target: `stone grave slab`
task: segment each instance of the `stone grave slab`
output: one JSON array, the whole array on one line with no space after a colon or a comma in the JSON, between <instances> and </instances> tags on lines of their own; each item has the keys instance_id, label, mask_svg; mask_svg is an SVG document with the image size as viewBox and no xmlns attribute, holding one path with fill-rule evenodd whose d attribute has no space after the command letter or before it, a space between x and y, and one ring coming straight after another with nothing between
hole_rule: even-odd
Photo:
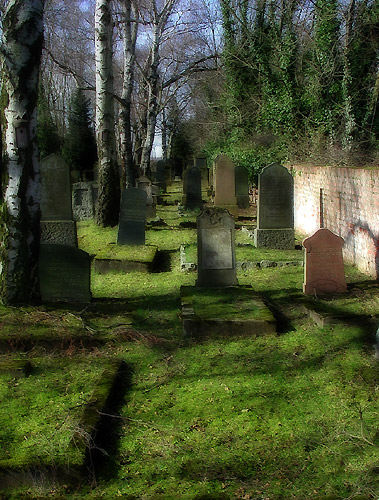
<instances>
[{"instance_id":1,"label":"stone grave slab","mask_svg":"<svg viewBox=\"0 0 379 500\"><path fill-rule=\"evenodd\" d=\"M239 208L244 209L249 208L249 179L248 172L246 168L242 166L237 166L235 169L235 192L237 200L237 204Z\"/></svg>"},{"instance_id":2,"label":"stone grave slab","mask_svg":"<svg viewBox=\"0 0 379 500\"><path fill-rule=\"evenodd\" d=\"M201 181L202 182L201 176L201 172L199 168L194 166L186 169L185 174L185 179L183 185L183 203L186 209L193 209L200 208L202 204Z\"/></svg>"},{"instance_id":3,"label":"stone grave slab","mask_svg":"<svg viewBox=\"0 0 379 500\"><path fill-rule=\"evenodd\" d=\"M237 284L235 250L235 234L234 219L227 210L219 207L211 207L203 210L201 214L197 217L197 239L198 261L198 272L197 285L209 287L214 286L229 286Z\"/></svg>"},{"instance_id":4,"label":"stone grave slab","mask_svg":"<svg viewBox=\"0 0 379 500\"><path fill-rule=\"evenodd\" d=\"M250 286L215 287L199 287L181 286L181 298L183 333L185 337L194 338L200 338L216 336L225 337L247 335L256 336L276 333L276 321L272 313L264 303L261 297L253 291Z\"/></svg>"},{"instance_id":5,"label":"stone grave slab","mask_svg":"<svg viewBox=\"0 0 379 500\"><path fill-rule=\"evenodd\" d=\"M121 245L144 245L145 243L146 204L147 196L145 192L137 188L128 188L122 192L119 223L117 243Z\"/></svg>"},{"instance_id":6,"label":"stone grave slab","mask_svg":"<svg viewBox=\"0 0 379 500\"><path fill-rule=\"evenodd\" d=\"M319 295L345 292L347 288L344 272L344 268L342 250L344 243L344 239L326 228L321 228L311 236L305 239L302 244L305 249L304 277L303 292L306 294L315 294Z\"/></svg>"},{"instance_id":7,"label":"stone grave slab","mask_svg":"<svg viewBox=\"0 0 379 500\"><path fill-rule=\"evenodd\" d=\"M254 243L257 248L265 248L292 249L294 246L294 204L293 177L287 169L279 164L273 164L264 168L259 176L258 183L258 200L257 227L254 233Z\"/></svg>"},{"instance_id":8,"label":"stone grave slab","mask_svg":"<svg viewBox=\"0 0 379 500\"><path fill-rule=\"evenodd\" d=\"M237 201L235 194L235 167L231 159L225 155L219 155L216 159L214 165L214 176L213 178L215 195L214 198L214 203L216 206L227 207L236 207Z\"/></svg>"},{"instance_id":9,"label":"stone grave slab","mask_svg":"<svg viewBox=\"0 0 379 500\"><path fill-rule=\"evenodd\" d=\"M77 303L89 303L91 300L90 283L90 276L91 256L87 253L81 250L63 245L51 244L40 244L39 273L40 285L42 301L47 302L54 302L59 301Z\"/></svg>"}]
</instances>

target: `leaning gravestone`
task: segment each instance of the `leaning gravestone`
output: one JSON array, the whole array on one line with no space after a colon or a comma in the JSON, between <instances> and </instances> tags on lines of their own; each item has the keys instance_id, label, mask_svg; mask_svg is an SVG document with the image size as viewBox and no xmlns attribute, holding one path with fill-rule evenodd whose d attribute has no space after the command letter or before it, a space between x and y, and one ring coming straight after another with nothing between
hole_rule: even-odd
<instances>
[{"instance_id":1,"label":"leaning gravestone","mask_svg":"<svg viewBox=\"0 0 379 500\"><path fill-rule=\"evenodd\" d=\"M235 169L235 189L238 208L245 209L249 207L249 181L248 172L246 168L242 166L237 166Z\"/></svg>"},{"instance_id":2,"label":"leaning gravestone","mask_svg":"<svg viewBox=\"0 0 379 500\"><path fill-rule=\"evenodd\" d=\"M304 240L302 244L305 249L305 265L303 291L306 294L325 294L346 292L347 287L344 272L344 268L342 252L342 248L344 244L344 239L325 228L321 228L312 235Z\"/></svg>"},{"instance_id":3,"label":"leaning gravestone","mask_svg":"<svg viewBox=\"0 0 379 500\"><path fill-rule=\"evenodd\" d=\"M185 181L183 186L184 192L183 201L185 208L190 209L200 208L202 205L201 180L201 172L199 168L195 167L189 167L185 172Z\"/></svg>"},{"instance_id":4,"label":"leaning gravestone","mask_svg":"<svg viewBox=\"0 0 379 500\"><path fill-rule=\"evenodd\" d=\"M41 296L43 301L50 302L60 301L69 302L87 303L91 301L90 282L90 274L91 258L89 254L81 250L64 245L52 244L40 244L39 269L39 273Z\"/></svg>"},{"instance_id":5,"label":"leaning gravestone","mask_svg":"<svg viewBox=\"0 0 379 500\"><path fill-rule=\"evenodd\" d=\"M293 177L287 169L279 164L273 164L264 168L259 176L258 185L258 197L257 228L254 232L254 243L257 248L294 249L294 196Z\"/></svg>"},{"instance_id":6,"label":"leaning gravestone","mask_svg":"<svg viewBox=\"0 0 379 500\"><path fill-rule=\"evenodd\" d=\"M145 176L137 178L137 188L145 192L147 197L146 202L146 218L152 218L156 217L156 195L153 196L152 184L149 178Z\"/></svg>"},{"instance_id":7,"label":"leaning gravestone","mask_svg":"<svg viewBox=\"0 0 379 500\"><path fill-rule=\"evenodd\" d=\"M197 238L198 260L198 276L196 285L210 287L229 286L238 284L236 274L235 245L235 224L234 219L226 209L214 207L204 209L197 219Z\"/></svg>"},{"instance_id":8,"label":"leaning gravestone","mask_svg":"<svg viewBox=\"0 0 379 500\"><path fill-rule=\"evenodd\" d=\"M145 245L145 234L146 206L147 196L145 192L137 188L128 188L122 192L117 243L123 245Z\"/></svg>"},{"instance_id":9,"label":"leaning gravestone","mask_svg":"<svg viewBox=\"0 0 379 500\"><path fill-rule=\"evenodd\" d=\"M225 155L220 155L215 159L214 172L214 188L215 192L214 203L215 205L232 209L236 207L237 203L235 192L235 168L231 159Z\"/></svg>"},{"instance_id":10,"label":"leaning gravestone","mask_svg":"<svg viewBox=\"0 0 379 500\"><path fill-rule=\"evenodd\" d=\"M42 160L40 165L41 181L41 243L61 244L70 246L77 247L77 242L76 225L73 219L71 203L71 193L70 174L69 167L62 158L53 153Z\"/></svg>"}]
</instances>

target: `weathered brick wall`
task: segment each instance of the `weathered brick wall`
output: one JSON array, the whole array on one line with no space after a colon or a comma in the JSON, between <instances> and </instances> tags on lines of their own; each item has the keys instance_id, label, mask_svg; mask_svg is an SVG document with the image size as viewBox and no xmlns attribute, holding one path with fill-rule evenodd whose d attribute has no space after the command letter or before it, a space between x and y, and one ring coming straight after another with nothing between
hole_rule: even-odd
<instances>
[{"instance_id":1,"label":"weathered brick wall","mask_svg":"<svg viewBox=\"0 0 379 500\"><path fill-rule=\"evenodd\" d=\"M379 278L379 168L371 169L324 167L305 165L291 165L294 174L295 208L295 229L307 235L311 234L320 227L325 227L343 237L345 241L344 254L345 261L355 264L361 271L375 278Z\"/></svg>"}]
</instances>

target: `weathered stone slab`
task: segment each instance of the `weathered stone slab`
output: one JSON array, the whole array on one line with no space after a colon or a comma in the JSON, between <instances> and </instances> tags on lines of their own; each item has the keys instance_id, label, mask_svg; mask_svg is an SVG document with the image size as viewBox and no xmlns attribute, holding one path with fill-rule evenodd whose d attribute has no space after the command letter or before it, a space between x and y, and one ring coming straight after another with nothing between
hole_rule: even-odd
<instances>
[{"instance_id":1,"label":"weathered stone slab","mask_svg":"<svg viewBox=\"0 0 379 500\"><path fill-rule=\"evenodd\" d=\"M54 154L52 154L42 159L40 167L41 177L41 220L68 220L72 219L71 197L70 171L68 166L62 158Z\"/></svg>"},{"instance_id":2,"label":"weathered stone slab","mask_svg":"<svg viewBox=\"0 0 379 500\"><path fill-rule=\"evenodd\" d=\"M294 222L293 177L287 169L279 164L273 164L264 168L259 176L258 185L259 194L258 199L257 228L254 236L255 244L258 248L262 247L284 249L292 249L294 246Z\"/></svg>"},{"instance_id":3,"label":"weathered stone slab","mask_svg":"<svg viewBox=\"0 0 379 500\"><path fill-rule=\"evenodd\" d=\"M317 230L312 236L305 239L302 243L305 249L305 262L303 290L305 294L328 294L345 292L347 288L344 272L344 268L342 252L342 248L344 244L344 239L325 228Z\"/></svg>"},{"instance_id":4,"label":"weathered stone slab","mask_svg":"<svg viewBox=\"0 0 379 500\"><path fill-rule=\"evenodd\" d=\"M235 252L235 236L234 219L226 209L212 207L214 208L206 208L197 218L198 277L197 282L197 286L229 286L237 284Z\"/></svg>"},{"instance_id":5,"label":"weathered stone slab","mask_svg":"<svg viewBox=\"0 0 379 500\"><path fill-rule=\"evenodd\" d=\"M183 185L183 193L184 191L183 201L185 208L190 209L200 208L202 205L201 180L201 170L197 167L188 167L185 172L185 179Z\"/></svg>"},{"instance_id":6,"label":"weathered stone slab","mask_svg":"<svg viewBox=\"0 0 379 500\"><path fill-rule=\"evenodd\" d=\"M214 204L218 206L236 206L237 202L235 194L235 167L231 159L225 155L220 155L215 159L214 170L214 180L213 178L215 194Z\"/></svg>"},{"instance_id":7,"label":"weathered stone slab","mask_svg":"<svg viewBox=\"0 0 379 500\"><path fill-rule=\"evenodd\" d=\"M128 188L122 192L117 243L123 245L144 245L145 243L146 204L147 196L145 192L137 188Z\"/></svg>"},{"instance_id":8,"label":"weathered stone slab","mask_svg":"<svg viewBox=\"0 0 379 500\"><path fill-rule=\"evenodd\" d=\"M79 182L72 185L72 201L73 215L75 220L78 221L91 219L95 217L95 210L97 199L98 187L96 183L92 182Z\"/></svg>"},{"instance_id":9,"label":"weathered stone slab","mask_svg":"<svg viewBox=\"0 0 379 500\"><path fill-rule=\"evenodd\" d=\"M242 166L236 166L235 169L235 192L237 200L237 204L239 208L245 209L249 207L249 177L248 172L246 168Z\"/></svg>"},{"instance_id":10,"label":"weathered stone slab","mask_svg":"<svg viewBox=\"0 0 379 500\"><path fill-rule=\"evenodd\" d=\"M89 254L81 250L74 248L62 245L41 244L40 248L39 271L40 287L42 300L48 302L62 301L76 303L87 303L91 301L90 282L90 272L91 258Z\"/></svg>"},{"instance_id":11,"label":"weathered stone slab","mask_svg":"<svg viewBox=\"0 0 379 500\"><path fill-rule=\"evenodd\" d=\"M202 338L212 336L221 336L248 335L257 336L276 332L276 321L272 313L264 303L261 297L253 291L251 287L244 287L202 288L183 286L181 290L181 296L183 331L184 336L192 338Z\"/></svg>"},{"instance_id":12,"label":"weathered stone slab","mask_svg":"<svg viewBox=\"0 0 379 500\"><path fill-rule=\"evenodd\" d=\"M62 221L55 220L51 221L40 221L41 235L41 243L65 245L77 248L77 235L76 222L71 220L64 220Z\"/></svg>"}]
</instances>

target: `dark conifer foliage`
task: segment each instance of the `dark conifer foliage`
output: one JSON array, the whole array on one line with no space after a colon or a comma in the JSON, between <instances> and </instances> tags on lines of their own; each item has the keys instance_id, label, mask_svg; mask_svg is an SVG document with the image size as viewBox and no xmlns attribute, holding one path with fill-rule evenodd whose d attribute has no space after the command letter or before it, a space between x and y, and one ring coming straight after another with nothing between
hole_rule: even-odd
<instances>
[{"instance_id":1,"label":"dark conifer foliage","mask_svg":"<svg viewBox=\"0 0 379 500\"><path fill-rule=\"evenodd\" d=\"M70 166L72 170L79 170L82 176L84 171L92 170L97 159L97 150L94 132L91 121L90 101L85 96L83 91L78 87L74 92L72 98L68 121L68 130L64 142L62 153L64 158Z\"/></svg>"}]
</instances>

